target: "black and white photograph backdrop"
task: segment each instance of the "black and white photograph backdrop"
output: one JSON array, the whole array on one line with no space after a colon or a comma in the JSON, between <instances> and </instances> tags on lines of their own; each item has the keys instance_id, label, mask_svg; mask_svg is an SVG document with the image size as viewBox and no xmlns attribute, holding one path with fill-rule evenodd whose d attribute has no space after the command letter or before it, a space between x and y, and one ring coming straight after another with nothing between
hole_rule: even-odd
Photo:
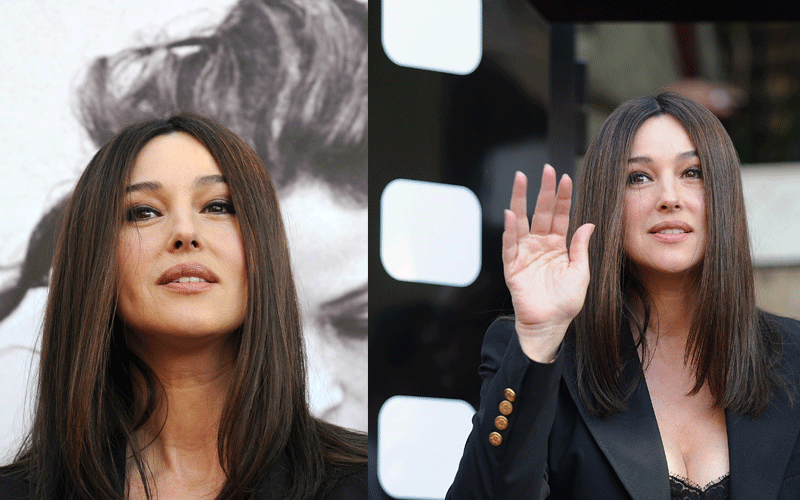
<instances>
[{"instance_id":1,"label":"black and white photograph backdrop","mask_svg":"<svg viewBox=\"0 0 800 500\"><path fill-rule=\"evenodd\" d=\"M4 29L0 31L0 113L4 124L0 132L0 310L0 458L10 460L30 422L32 388L36 379L38 352L56 224L60 209L82 170L99 147L130 122L191 110L217 120L245 139L258 153L278 187L307 339L311 398L314 414L343 426L367 431L367 93L366 0L269 0L153 1L78 0L69 2L9 0L1 5Z\"/></svg>"}]
</instances>

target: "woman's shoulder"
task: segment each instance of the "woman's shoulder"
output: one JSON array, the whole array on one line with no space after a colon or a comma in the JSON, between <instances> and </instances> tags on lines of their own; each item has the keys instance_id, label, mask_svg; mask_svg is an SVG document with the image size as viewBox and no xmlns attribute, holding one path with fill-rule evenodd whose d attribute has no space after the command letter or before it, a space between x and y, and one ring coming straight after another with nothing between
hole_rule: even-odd
<instances>
[{"instance_id":1,"label":"woman's shoulder","mask_svg":"<svg viewBox=\"0 0 800 500\"><path fill-rule=\"evenodd\" d=\"M367 498L367 465L363 465L350 473L337 478L333 487L319 499L322 500L338 500L353 499L355 500Z\"/></svg>"},{"instance_id":2,"label":"woman's shoulder","mask_svg":"<svg viewBox=\"0 0 800 500\"><path fill-rule=\"evenodd\" d=\"M324 448L325 476L323 482L322 493L316 497L320 500L359 499L366 499L367 491L367 437L365 433L341 427L325 421L317 420L317 430Z\"/></svg>"},{"instance_id":3,"label":"woman's shoulder","mask_svg":"<svg viewBox=\"0 0 800 500\"><path fill-rule=\"evenodd\" d=\"M9 475L0 475L0 499L5 500L26 500L30 498L29 484L25 481L13 477Z\"/></svg>"},{"instance_id":4,"label":"woman's shoulder","mask_svg":"<svg viewBox=\"0 0 800 500\"><path fill-rule=\"evenodd\" d=\"M796 319L788 317L784 317L761 311L761 327L771 330L778 334L773 336L774 340L779 340L780 344L777 349L781 354L781 365L796 377L800 375L800 322Z\"/></svg>"},{"instance_id":5,"label":"woman's shoulder","mask_svg":"<svg viewBox=\"0 0 800 500\"><path fill-rule=\"evenodd\" d=\"M773 323L780 325L786 338L784 340L800 340L800 323L797 319L775 315L771 313L763 312L764 317Z\"/></svg>"},{"instance_id":6,"label":"woman's shoulder","mask_svg":"<svg viewBox=\"0 0 800 500\"><path fill-rule=\"evenodd\" d=\"M785 349L789 347L790 351L796 350L800 355L800 321L793 318L780 316L762 311L760 313L762 328L768 328L779 333L782 345Z\"/></svg>"}]
</instances>

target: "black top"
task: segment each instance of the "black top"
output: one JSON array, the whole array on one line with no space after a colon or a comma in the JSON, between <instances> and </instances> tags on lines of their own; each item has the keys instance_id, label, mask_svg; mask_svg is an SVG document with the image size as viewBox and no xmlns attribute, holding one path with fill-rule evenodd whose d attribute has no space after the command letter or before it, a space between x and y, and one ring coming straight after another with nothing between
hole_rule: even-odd
<instances>
[{"instance_id":1,"label":"black top","mask_svg":"<svg viewBox=\"0 0 800 500\"><path fill-rule=\"evenodd\" d=\"M4 476L0 476L0 500L27 500L29 497L29 487L28 483L24 482Z\"/></svg>"},{"instance_id":2,"label":"black top","mask_svg":"<svg viewBox=\"0 0 800 500\"><path fill-rule=\"evenodd\" d=\"M324 495L319 495L316 500L367 500L367 469L366 464L356 472L340 478L332 490ZM256 495L256 500L284 500L287 476L286 471L279 468L273 467L269 474L261 479ZM29 483L5 476L0 476L0 500L29 500L30 496Z\"/></svg>"},{"instance_id":3,"label":"black top","mask_svg":"<svg viewBox=\"0 0 800 500\"><path fill-rule=\"evenodd\" d=\"M726 474L715 481L712 481L703 487L684 477L670 474L669 479L669 493L672 500L730 500L731 474Z\"/></svg>"},{"instance_id":4,"label":"black top","mask_svg":"<svg viewBox=\"0 0 800 500\"><path fill-rule=\"evenodd\" d=\"M672 500L729 500L730 496L730 475L726 474L725 476L702 487L685 478L675 475L670 475L670 495Z\"/></svg>"}]
</instances>

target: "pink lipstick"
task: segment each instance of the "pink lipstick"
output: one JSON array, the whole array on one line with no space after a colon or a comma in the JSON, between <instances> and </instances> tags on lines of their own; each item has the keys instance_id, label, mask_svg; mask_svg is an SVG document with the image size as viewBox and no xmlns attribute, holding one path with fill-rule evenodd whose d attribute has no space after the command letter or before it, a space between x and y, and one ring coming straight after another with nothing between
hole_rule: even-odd
<instances>
[{"instance_id":1,"label":"pink lipstick","mask_svg":"<svg viewBox=\"0 0 800 500\"><path fill-rule=\"evenodd\" d=\"M198 263L182 263L174 266L166 270L159 278L157 284L171 291L182 293L196 293L208 290L215 284L218 283L218 278L210 269L203 265Z\"/></svg>"},{"instance_id":2,"label":"pink lipstick","mask_svg":"<svg viewBox=\"0 0 800 500\"><path fill-rule=\"evenodd\" d=\"M653 237L659 241L666 243L677 243L686 240L693 231L692 227L688 224L682 221L667 221L659 223L652 227L649 232Z\"/></svg>"}]
</instances>

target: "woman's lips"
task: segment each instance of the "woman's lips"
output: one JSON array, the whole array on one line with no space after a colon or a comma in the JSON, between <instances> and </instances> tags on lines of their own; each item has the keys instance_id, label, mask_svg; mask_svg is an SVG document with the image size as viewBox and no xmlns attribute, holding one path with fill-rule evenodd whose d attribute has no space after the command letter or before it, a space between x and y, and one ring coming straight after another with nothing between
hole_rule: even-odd
<instances>
[{"instance_id":1,"label":"woman's lips","mask_svg":"<svg viewBox=\"0 0 800 500\"><path fill-rule=\"evenodd\" d=\"M157 284L168 290L181 293L196 293L208 290L215 284L218 283L218 277L207 267L198 263L182 263L174 266L165 271L158 279Z\"/></svg>"},{"instance_id":2,"label":"woman's lips","mask_svg":"<svg viewBox=\"0 0 800 500\"><path fill-rule=\"evenodd\" d=\"M189 294L202 292L208 290L214 286L212 283L205 282L189 283L171 282L160 286L167 290L175 292Z\"/></svg>"},{"instance_id":3,"label":"woman's lips","mask_svg":"<svg viewBox=\"0 0 800 500\"><path fill-rule=\"evenodd\" d=\"M666 243L676 243L681 242L687 239L691 233L687 232L673 233L674 234L659 232L657 233L650 233L650 235L659 241Z\"/></svg>"},{"instance_id":4,"label":"woman's lips","mask_svg":"<svg viewBox=\"0 0 800 500\"><path fill-rule=\"evenodd\" d=\"M657 224L650 229L649 234L651 235L657 240L664 243L677 243L686 240L693 231L691 226L683 221L666 221Z\"/></svg>"}]
</instances>

